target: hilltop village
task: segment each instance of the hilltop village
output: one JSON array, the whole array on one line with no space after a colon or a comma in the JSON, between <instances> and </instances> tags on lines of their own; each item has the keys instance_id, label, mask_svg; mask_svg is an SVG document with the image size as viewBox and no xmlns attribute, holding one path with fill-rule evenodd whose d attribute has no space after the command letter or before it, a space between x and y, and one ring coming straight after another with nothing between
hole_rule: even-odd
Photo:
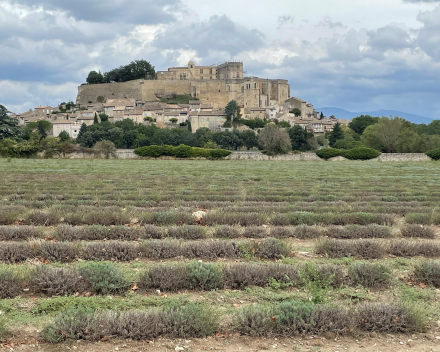
<instances>
[{"instance_id":1,"label":"hilltop village","mask_svg":"<svg viewBox=\"0 0 440 352\"><path fill-rule=\"evenodd\" d=\"M137 123L153 124L162 128L185 128L190 121L192 133L200 128L205 127L213 131L225 130L226 115L225 108L229 102L235 101L240 108L242 120L270 120L276 123L285 122L291 126L298 125L317 135L332 131L335 123L348 124L350 121L327 118L314 109L313 105L301 99L290 96L290 86L287 80L281 79L272 80L255 77L247 77L243 69L243 62L227 62L217 66L197 66L191 60L186 67L173 67L165 71L157 71L154 78L133 80L126 82L120 82L80 85L75 103L63 103L56 107L46 106L39 106L30 111L12 115L23 125L41 120L49 121L53 126L52 135L56 137L63 131L67 132L71 138L76 138L82 124L91 125L102 114L108 115L108 121L113 122L130 119ZM250 129L245 125L239 125L238 129Z\"/></svg>"}]
</instances>

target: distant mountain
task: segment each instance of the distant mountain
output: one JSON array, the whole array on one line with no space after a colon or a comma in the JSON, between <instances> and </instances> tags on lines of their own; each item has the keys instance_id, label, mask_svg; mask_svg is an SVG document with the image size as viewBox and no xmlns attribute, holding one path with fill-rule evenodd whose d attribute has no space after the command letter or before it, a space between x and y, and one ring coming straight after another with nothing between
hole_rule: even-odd
<instances>
[{"instance_id":1,"label":"distant mountain","mask_svg":"<svg viewBox=\"0 0 440 352\"><path fill-rule=\"evenodd\" d=\"M333 115L337 118L347 119L351 119L358 116L363 115L377 116L381 117L383 116L387 117L392 116L397 116L402 118L413 123L420 124L428 124L434 120L432 118L413 114L403 112L394 110L381 110L366 112L353 112L345 110L340 108L332 107L324 107L322 108L317 108L316 111L321 112L321 110L326 117Z\"/></svg>"}]
</instances>

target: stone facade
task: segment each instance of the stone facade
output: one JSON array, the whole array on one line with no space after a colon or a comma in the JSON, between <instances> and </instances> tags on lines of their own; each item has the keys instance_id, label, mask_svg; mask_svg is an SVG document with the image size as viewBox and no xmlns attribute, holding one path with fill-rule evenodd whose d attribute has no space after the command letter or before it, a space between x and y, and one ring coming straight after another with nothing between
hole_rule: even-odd
<instances>
[{"instance_id":1,"label":"stone facade","mask_svg":"<svg viewBox=\"0 0 440 352\"><path fill-rule=\"evenodd\" d=\"M134 80L129 82L83 85L78 88L77 104L87 105L89 101L97 102L97 98L101 96L107 99L132 99L136 101L150 102L159 101L158 96L173 93L180 95L190 95L204 103L209 103L215 108L224 108L230 100L235 100L242 107L265 107L276 104L283 105L290 95L290 87L287 80L278 79L274 80L243 76L243 63L226 63L217 67L203 66L195 66L193 62L189 62L188 68L171 68L167 71L159 72L156 80Z\"/></svg>"}]
</instances>

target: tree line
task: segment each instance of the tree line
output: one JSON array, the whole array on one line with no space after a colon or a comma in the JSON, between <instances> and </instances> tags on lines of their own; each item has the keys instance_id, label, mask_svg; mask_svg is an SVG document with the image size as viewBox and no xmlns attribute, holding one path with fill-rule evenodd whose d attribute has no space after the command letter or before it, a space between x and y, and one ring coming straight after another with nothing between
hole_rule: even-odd
<instances>
[{"instance_id":1,"label":"tree line","mask_svg":"<svg viewBox=\"0 0 440 352\"><path fill-rule=\"evenodd\" d=\"M434 120L428 125L423 124L419 125L415 124L398 117L374 117L367 115L362 115L355 118L346 126L338 124L334 126L333 132L328 135L330 146L339 149L350 149L361 146L372 148L385 153L424 153L430 150L440 148L440 120Z\"/></svg>"},{"instance_id":2,"label":"tree line","mask_svg":"<svg viewBox=\"0 0 440 352\"><path fill-rule=\"evenodd\" d=\"M141 79L155 78L155 71L154 67L150 63L145 60L134 60L130 64L121 66L112 70L103 73L95 71L91 71L88 76L86 80L87 84L91 84L110 83L115 82L124 82L132 80Z\"/></svg>"}]
</instances>

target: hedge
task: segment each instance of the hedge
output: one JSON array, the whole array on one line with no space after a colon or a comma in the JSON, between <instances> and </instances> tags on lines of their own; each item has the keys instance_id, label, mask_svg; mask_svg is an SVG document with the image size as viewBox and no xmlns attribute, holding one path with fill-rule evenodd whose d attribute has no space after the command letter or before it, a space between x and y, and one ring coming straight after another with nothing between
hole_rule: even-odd
<instances>
[{"instance_id":1,"label":"hedge","mask_svg":"<svg viewBox=\"0 0 440 352\"><path fill-rule=\"evenodd\" d=\"M432 150L425 153L428 156L432 159L435 160L440 160L440 148L439 148Z\"/></svg>"},{"instance_id":2,"label":"hedge","mask_svg":"<svg viewBox=\"0 0 440 352\"><path fill-rule=\"evenodd\" d=\"M182 144L177 147L165 145L166 146L160 146L154 145L142 147L135 149L134 153L140 156L147 157L152 157L156 158L162 156L171 156L179 158L194 158L201 157L209 159L220 159L225 157L231 154L231 151L223 149L207 149L187 146Z\"/></svg>"},{"instance_id":3,"label":"hedge","mask_svg":"<svg viewBox=\"0 0 440 352\"><path fill-rule=\"evenodd\" d=\"M357 147L359 148L355 148L344 151L342 151L341 155L346 158L352 160L367 160L375 158L377 158L381 153L375 149L363 147Z\"/></svg>"},{"instance_id":4,"label":"hedge","mask_svg":"<svg viewBox=\"0 0 440 352\"><path fill-rule=\"evenodd\" d=\"M363 147L360 147L347 150L342 150L334 148L324 148L316 151L316 153L320 158L328 160L328 159L339 156L342 156L347 159L352 160L369 160L378 157L381 153L375 149ZM440 151L439 153L439 159L440 157Z\"/></svg>"},{"instance_id":5,"label":"hedge","mask_svg":"<svg viewBox=\"0 0 440 352\"><path fill-rule=\"evenodd\" d=\"M316 155L323 159L325 159L327 160L334 157L341 156L342 151L340 149L330 148L324 148L322 149L316 150Z\"/></svg>"}]
</instances>

